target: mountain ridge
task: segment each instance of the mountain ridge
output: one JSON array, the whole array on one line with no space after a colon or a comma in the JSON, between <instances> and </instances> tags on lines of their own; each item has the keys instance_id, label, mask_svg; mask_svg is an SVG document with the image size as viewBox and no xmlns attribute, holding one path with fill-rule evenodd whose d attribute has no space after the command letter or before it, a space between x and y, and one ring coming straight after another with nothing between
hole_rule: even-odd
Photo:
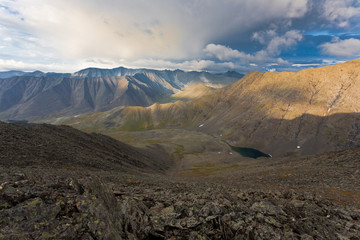
<instances>
[{"instance_id":1,"label":"mountain ridge","mask_svg":"<svg viewBox=\"0 0 360 240\"><path fill-rule=\"evenodd\" d=\"M174 71L140 70L131 70L120 68L110 70L102 69L86 69L72 76L68 74L64 74L35 72L13 77L0 79L0 119L25 119L32 120L41 118L68 115L76 115L82 113L97 111L106 111L118 106L148 106L183 89L188 84L192 82L202 82L206 84L227 85L239 79L237 77L212 74L204 72L186 72L178 70Z\"/></svg>"},{"instance_id":2,"label":"mountain ridge","mask_svg":"<svg viewBox=\"0 0 360 240\"><path fill-rule=\"evenodd\" d=\"M99 129L103 128L107 129L112 128L126 130L140 130L156 128L185 128L208 133L216 137L220 137L234 145L257 148L271 154L282 155L290 153L303 154L313 154L346 147L346 142L351 140L356 144L360 142L359 133L360 119L357 115L360 110L360 98L358 94L360 87L360 59L344 63L315 69L309 69L298 72L267 73L253 72L248 74L239 81L193 101L185 103L180 101L170 104L162 105L158 104L145 108L137 108L131 107L115 109L101 114L97 113L81 118L82 124L76 124L72 121L66 122L76 127L88 129L95 126ZM315 142L321 147L314 149L311 144ZM277 148L281 149L272 151Z\"/></svg>"},{"instance_id":3,"label":"mountain ridge","mask_svg":"<svg viewBox=\"0 0 360 240\"><path fill-rule=\"evenodd\" d=\"M94 77L115 76L124 76L133 75L137 73L151 72L155 72L157 73L161 72L166 73L195 73L199 74L204 73L213 74L206 71L185 71L180 69L170 70L169 69L159 70L147 68L128 68L120 66L115 68L104 68L90 67L82 69L73 73L67 73L45 72L37 70L32 72L21 71L19 70L0 71L0 78L8 78L16 76L60 76L65 77L63 76L70 77ZM239 73L235 71L229 71L222 73L212 73L216 75L241 78L244 74Z\"/></svg>"}]
</instances>

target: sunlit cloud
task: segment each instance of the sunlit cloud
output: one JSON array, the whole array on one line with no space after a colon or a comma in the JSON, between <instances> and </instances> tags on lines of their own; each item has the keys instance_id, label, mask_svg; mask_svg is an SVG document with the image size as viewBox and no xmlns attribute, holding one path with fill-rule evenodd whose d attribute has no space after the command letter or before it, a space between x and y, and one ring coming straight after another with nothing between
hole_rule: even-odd
<instances>
[{"instance_id":1,"label":"sunlit cloud","mask_svg":"<svg viewBox=\"0 0 360 240\"><path fill-rule=\"evenodd\" d=\"M334 42L325 43L320 46L322 50L325 54L342 57L353 57L360 56L360 40L352 38L344 40L340 40L336 38L332 41Z\"/></svg>"}]
</instances>

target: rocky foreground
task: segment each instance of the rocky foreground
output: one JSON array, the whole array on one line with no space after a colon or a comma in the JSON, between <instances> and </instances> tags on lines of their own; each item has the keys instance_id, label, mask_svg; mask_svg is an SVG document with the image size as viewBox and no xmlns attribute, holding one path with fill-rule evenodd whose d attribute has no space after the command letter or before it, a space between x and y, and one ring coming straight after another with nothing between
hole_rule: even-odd
<instances>
[{"instance_id":1,"label":"rocky foreground","mask_svg":"<svg viewBox=\"0 0 360 240\"><path fill-rule=\"evenodd\" d=\"M355 240L360 238L359 172L356 168L359 158L358 149L298 161L299 166L294 162L288 162L300 172L286 170L286 175L274 174L277 169L288 161L277 160L261 167L262 175L255 171L258 167L239 168L236 176L235 171L220 173L213 177L204 177L170 176L163 171L168 165L154 163L149 151L143 152L100 135L89 135L68 127L58 127L46 125L18 125L0 123L0 239L160 239L348 239ZM348 189L331 191L342 197L337 198L319 191L314 187L322 185L338 189ZM140 159L134 165L131 159ZM308 167L309 171L305 171L303 165ZM336 168L331 165L337 164Z\"/></svg>"},{"instance_id":2,"label":"rocky foreground","mask_svg":"<svg viewBox=\"0 0 360 240\"><path fill-rule=\"evenodd\" d=\"M252 191L235 188L218 183L204 182L165 181L162 176L154 176L144 177L107 175L103 172L93 173L37 169L7 169L1 168L0 205L0 239L353 239L360 239L360 210L358 206L346 206L332 202L314 194L296 192L292 190L278 192ZM117 181L106 182L110 179Z\"/></svg>"}]
</instances>

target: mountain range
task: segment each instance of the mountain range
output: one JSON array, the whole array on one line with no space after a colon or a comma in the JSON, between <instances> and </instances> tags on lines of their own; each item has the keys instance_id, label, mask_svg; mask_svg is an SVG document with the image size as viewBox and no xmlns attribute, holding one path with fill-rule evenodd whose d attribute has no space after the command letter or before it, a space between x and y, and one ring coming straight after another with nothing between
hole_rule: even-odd
<instances>
[{"instance_id":1,"label":"mountain range","mask_svg":"<svg viewBox=\"0 0 360 240\"><path fill-rule=\"evenodd\" d=\"M270 73L251 72L240 80L230 85L189 102L178 101L174 103L160 104L156 103L148 107L125 107L115 108L107 112L84 115L65 122L81 129L101 131L102 130L138 130L169 128L181 128L204 132L226 141L230 144L243 147L257 148L274 156L315 154L327 151L342 149L356 145L360 142L360 98L358 94L360 87L360 59L344 63L315 69L310 68L296 73L292 72Z\"/></svg>"},{"instance_id":2,"label":"mountain range","mask_svg":"<svg viewBox=\"0 0 360 240\"><path fill-rule=\"evenodd\" d=\"M0 119L26 119L31 120L53 116L74 115L82 113L97 111L106 111L118 106L148 106L184 89L189 83L202 83L218 87L227 85L240 79L244 75L234 72L229 72L222 74L213 74L206 72L186 72L179 70L171 71L167 70L161 71L146 69L129 69L121 67L113 69L104 69L90 68L82 70L72 74L66 73L45 73L38 71L32 72L10 71L0 73Z\"/></svg>"},{"instance_id":3,"label":"mountain range","mask_svg":"<svg viewBox=\"0 0 360 240\"><path fill-rule=\"evenodd\" d=\"M130 72L126 75L116 70L85 70L81 73L68 75L38 72L2 79L1 108L17 117L56 116L38 120L70 125L74 127L18 122L0 124L0 239L358 239L360 231L360 193L359 150L360 132L359 93L360 59L324 68L306 70L296 73L267 73L253 72L225 87L218 89L219 81L233 79L234 73L208 76L206 82L202 77L208 73L194 73L193 78L177 77L164 76L165 72ZM147 105L159 98L163 103L156 102L149 106L124 106L108 105L106 93L117 94L125 99L150 99ZM111 110L92 113L103 107ZM72 127L86 131L95 133L85 133ZM72 113L89 112L78 115Z\"/></svg>"}]
</instances>

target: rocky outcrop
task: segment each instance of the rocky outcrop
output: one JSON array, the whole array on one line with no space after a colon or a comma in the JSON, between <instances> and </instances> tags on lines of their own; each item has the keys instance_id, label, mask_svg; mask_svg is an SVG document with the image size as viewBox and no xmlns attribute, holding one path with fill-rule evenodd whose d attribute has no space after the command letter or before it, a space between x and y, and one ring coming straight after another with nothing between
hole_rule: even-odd
<instances>
[{"instance_id":1,"label":"rocky outcrop","mask_svg":"<svg viewBox=\"0 0 360 240\"><path fill-rule=\"evenodd\" d=\"M22 173L13 173L7 174L1 171L0 208L0 239L93 239L122 239L123 233L121 230L122 222L122 217L113 194L100 181L95 178L90 178L85 181L85 184L80 184L76 179L57 176L51 176L46 179L41 178L42 182L38 180L30 179Z\"/></svg>"}]
</instances>

